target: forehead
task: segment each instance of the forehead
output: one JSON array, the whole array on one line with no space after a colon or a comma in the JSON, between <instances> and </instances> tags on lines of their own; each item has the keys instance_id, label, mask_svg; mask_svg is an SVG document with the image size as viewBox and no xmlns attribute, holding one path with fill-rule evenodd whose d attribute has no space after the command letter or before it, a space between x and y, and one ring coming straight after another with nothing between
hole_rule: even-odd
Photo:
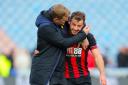
<instances>
[{"instance_id":1,"label":"forehead","mask_svg":"<svg viewBox=\"0 0 128 85\"><path fill-rule=\"evenodd\" d=\"M72 19L71 22L72 23L80 25L83 25L84 21L82 20L80 20Z\"/></svg>"}]
</instances>

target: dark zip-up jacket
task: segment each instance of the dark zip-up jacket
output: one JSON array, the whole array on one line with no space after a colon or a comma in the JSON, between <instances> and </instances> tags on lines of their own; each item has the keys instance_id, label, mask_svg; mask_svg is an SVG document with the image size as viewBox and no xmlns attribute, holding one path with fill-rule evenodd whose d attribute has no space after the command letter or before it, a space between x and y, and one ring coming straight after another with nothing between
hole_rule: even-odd
<instances>
[{"instance_id":1,"label":"dark zip-up jacket","mask_svg":"<svg viewBox=\"0 0 128 85\"><path fill-rule=\"evenodd\" d=\"M37 55L33 57L32 62L31 72L30 77L30 81L31 85L47 85L48 82L51 78L56 68L56 71L62 73L63 75L64 59L65 55L64 48L66 49L69 46L75 43L77 43L81 41L86 38L86 34L82 31L75 36L69 38L65 38L66 33L62 33L62 32L61 28L53 23L51 19L49 13L48 15L48 11L42 11L40 15L37 17L36 24L37 28L38 26L37 41L37 51L38 49L40 53Z\"/></svg>"}]
</instances>

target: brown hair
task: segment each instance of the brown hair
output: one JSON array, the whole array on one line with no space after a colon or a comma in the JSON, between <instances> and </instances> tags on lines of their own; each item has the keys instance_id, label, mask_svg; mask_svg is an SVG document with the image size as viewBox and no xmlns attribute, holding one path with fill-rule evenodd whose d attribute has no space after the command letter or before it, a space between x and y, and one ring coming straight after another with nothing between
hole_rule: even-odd
<instances>
[{"instance_id":1,"label":"brown hair","mask_svg":"<svg viewBox=\"0 0 128 85\"><path fill-rule=\"evenodd\" d=\"M57 4L55 5L50 8L50 12L49 12L51 17L53 18L51 19L56 18L62 19L64 15L65 16L69 16L70 12L66 7L61 4Z\"/></svg>"},{"instance_id":2,"label":"brown hair","mask_svg":"<svg viewBox=\"0 0 128 85\"><path fill-rule=\"evenodd\" d=\"M71 15L70 20L74 19L78 21L83 20L85 23L85 14L83 12L77 11L75 13L74 11Z\"/></svg>"}]
</instances>

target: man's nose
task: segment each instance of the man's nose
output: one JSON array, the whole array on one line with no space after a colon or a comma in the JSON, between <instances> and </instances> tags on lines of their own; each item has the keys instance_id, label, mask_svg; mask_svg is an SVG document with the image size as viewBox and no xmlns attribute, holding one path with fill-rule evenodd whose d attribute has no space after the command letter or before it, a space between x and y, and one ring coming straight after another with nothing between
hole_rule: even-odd
<instances>
[{"instance_id":1,"label":"man's nose","mask_svg":"<svg viewBox=\"0 0 128 85\"><path fill-rule=\"evenodd\" d=\"M77 25L75 28L78 32L80 29Z\"/></svg>"},{"instance_id":2,"label":"man's nose","mask_svg":"<svg viewBox=\"0 0 128 85\"><path fill-rule=\"evenodd\" d=\"M74 26L74 30L78 30L76 26Z\"/></svg>"}]
</instances>

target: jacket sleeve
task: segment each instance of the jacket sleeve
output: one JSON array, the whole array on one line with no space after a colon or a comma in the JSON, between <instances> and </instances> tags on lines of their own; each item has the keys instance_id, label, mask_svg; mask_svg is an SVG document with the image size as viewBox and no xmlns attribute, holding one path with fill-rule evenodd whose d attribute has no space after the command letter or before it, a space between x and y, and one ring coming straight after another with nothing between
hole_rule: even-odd
<instances>
[{"instance_id":1,"label":"jacket sleeve","mask_svg":"<svg viewBox=\"0 0 128 85\"><path fill-rule=\"evenodd\" d=\"M82 31L75 36L68 38L64 38L60 32L56 30L56 28L55 27L50 25L45 25L47 26L40 26L38 30L38 34L41 38L54 45L60 47L65 47L65 48L70 46L71 45L75 43L77 43L81 41L86 38L86 33L85 33Z\"/></svg>"}]
</instances>

